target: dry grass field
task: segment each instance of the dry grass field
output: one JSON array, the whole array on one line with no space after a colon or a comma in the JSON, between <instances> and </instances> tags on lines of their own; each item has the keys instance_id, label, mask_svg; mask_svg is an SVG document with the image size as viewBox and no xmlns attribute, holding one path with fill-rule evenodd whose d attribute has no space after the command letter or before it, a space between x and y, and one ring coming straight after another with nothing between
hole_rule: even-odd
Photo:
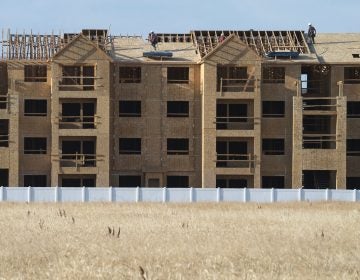
<instances>
[{"instance_id":1,"label":"dry grass field","mask_svg":"<svg viewBox=\"0 0 360 280\"><path fill-rule=\"evenodd\" d=\"M228 203L212 204L111 204L103 203L81 204L24 204L0 203L0 279L360 279L360 204L352 203L312 203L304 202L288 204L232 204Z\"/></svg>"}]
</instances>

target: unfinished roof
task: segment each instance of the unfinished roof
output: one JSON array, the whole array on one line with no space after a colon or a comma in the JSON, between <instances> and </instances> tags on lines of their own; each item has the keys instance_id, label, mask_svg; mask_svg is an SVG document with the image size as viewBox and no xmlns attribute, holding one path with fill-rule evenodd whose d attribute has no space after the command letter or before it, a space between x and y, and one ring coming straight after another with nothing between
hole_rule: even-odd
<instances>
[{"instance_id":1,"label":"unfinished roof","mask_svg":"<svg viewBox=\"0 0 360 280\"><path fill-rule=\"evenodd\" d=\"M315 43L312 47L317 57L317 60L321 63L360 63L360 33L328 33L319 34L319 32L315 38Z\"/></svg>"},{"instance_id":2,"label":"unfinished roof","mask_svg":"<svg viewBox=\"0 0 360 280\"><path fill-rule=\"evenodd\" d=\"M153 59L142 56L144 52L149 52L154 50L150 43L141 37L135 36L123 36L121 37L114 37L112 41L112 46L111 55L114 60L125 62L132 62L136 61L147 62L151 62L155 60ZM197 62L200 58L196 51L194 44L190 40L186 39L191 37L182 36L178 36L178 40L172 39L168 37L158 34L159 42L157 46L157 50L163 52L170 52L173 54L171 59L169 61Z\"/></svg>"}]
</instances>

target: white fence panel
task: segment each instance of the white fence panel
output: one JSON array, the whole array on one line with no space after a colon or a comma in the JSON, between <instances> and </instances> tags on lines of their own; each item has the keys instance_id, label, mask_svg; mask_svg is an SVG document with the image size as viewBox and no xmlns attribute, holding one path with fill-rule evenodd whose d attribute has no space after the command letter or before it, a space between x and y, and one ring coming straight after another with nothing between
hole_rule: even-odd
<instances>
[{"instance_id":1,"label":"white fence panel","mask_svg":"<svg viewBox=\"0 0 360 280\"><path fill-rule=\"evenodd\" d=\"M263 203L272 202L272 189L247 189L248 193L248 197L247 201L254 202Z\"/></svg>"},{"instance_id":2,"label":"white fence panel","mask_svg":"<svg viewBox=\"0 0 360 280\"><path fill-rule=\"evenodd\" d=\"M329 200L336 201L354 201L354 191L352 190L329 190Z\"/></svg>"},{"instance_id":3,"label":"white fence panel","mask_svg":"<svg viewBox=\"0 0 360 280\"><path fill-rule=\"evenodd\" d=\"M196 202L216 202L217 200L217 189L213 188L194 188L193 191L193 201Z\"/></svg>"},{"instance_id":4,"label":"white fence panel","mask_svg":"<svg viewBox=\"0 0 360 280\"><path fill-rule=\"evenodd\" d=\"M244 193L246 189L221 189L221 199L222 201L237 202L243 202L245 201L244 197Z\"/></svg>"},{"instance_id":5,"label":"white fence panel","mask_svg":"<svg viewBox=\"0 0 360 280\"><path fill-rule=\"evenodd\" d=\"M85 201L98 202L106 202L110 201L110 197L111 193L110 193L112 189L110 188L87 188L85 199Z\"/></svg>"},{"instance_id":6,"label":"white fence panel","mask_svg":"<svg viewBox=\"0 0 360 280\"><path fill-rule=\"evenodd\" d=\"M3 191L3 199L4 201L15 202L27 202L28 200L28 188L26 187L16 187L12 188L4 188Z\"/></svg>"},{"instance_id":7,"label":"white fence panel","mask_svg":"<svg viewBox=\"0 0 360 280\"><path fill-rule=\"evenodd\" d=\"M71 187L63 187L65 188L60 188L59 192L58 201L61 202L79 202L83 201L83 188Z\"/></svg>"},{"instance_id":8,"label":"white fence panel","mask_svg":"<svg viewBox=\"0 0 360 280\"><path fill-rule=\"evenodd\" d=\"M31 190L31 201L42 202L54 202L55 200L55 194L56 188L46 187L32 187Z\"/></svg>"},{"instance_id":9,"label":"white fence panel","mask_svg":"<svg viewBox=\"0 0 360 280\"><path fill-rule=\"evenodd\" d=\"M140 193L139 201L152 202L162 202L163 200L163 188L142 188L138 189L141 190Z\"/></svg>"},{"instance_id":10,"label":"white fence panel","mask_svg":"<svg viewBox=\"0 0 360 280\"><path fill-rule=\"evenodd\" d=\"M324 189L318 189L320 190L314 189L303 189L303 199L306 201L326 201L327 197L326 196L326 190Z\"/></svg>"},{"instance_id":11,"label":"white fence panel","mask_svg":"<svg viewBox=\"0 0 360 280\"><path fill-rule=\"evenodd\" d=\"M288 202L299 201L299 190L297 189L276 189L275 192L275 199L273 200L280 202Z\"/></svg>"},{"instance_id":12,"label":"white fence panel","mask_svg":"<svg viewBox=\"0 0 360 280\"><path fill-rule=\"evenodd\" d=\"M113 191L113 201L120 202L136 202L137 200L137 188L114 188Z\"/></svg>"},{"instance_id":13,"label":"white fence panel","mask_svg":"<svg viewBox=\"0 0 360 280\"><path fill-rule=\"evenodd\" d=\"M192 189L180 188L167 188L167 195L166 197L168 202L174 202L181 203L190 202L191 196L190 191L191 193Z\"/></svg>"}]
</instances>

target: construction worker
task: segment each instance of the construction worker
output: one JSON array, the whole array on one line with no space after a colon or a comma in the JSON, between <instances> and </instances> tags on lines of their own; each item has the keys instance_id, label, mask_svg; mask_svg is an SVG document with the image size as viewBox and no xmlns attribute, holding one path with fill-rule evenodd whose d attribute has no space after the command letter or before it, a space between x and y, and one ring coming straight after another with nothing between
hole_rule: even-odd
<instances>
[{"instance_id":1,"label":"construction worker","mask_svg":"<svg viewBox=\"0 0 360 280\"><path fill-rule=\"evenodd\" d=\"M313 27L311 23L309 23L308 26L309 26L308 31L308 35L311 39L311 41L314 45L315 43L315 39L314 39L316 35L316 30L314 26Z\"/></svg>"},{"instance_id":2,"label":"construction worker","mask_svg":"<svg viewBox=\"0 0 360 280\"><path fill-rule=\"evenodd\" d=\"M223 32L222 32L220 36L218 42L219 40L219 43L223 42L225 40L225 36Z\"/></svg>"},{"instance_id":3,"label":"construction worker","mask_svg":"<svg viewBox=\"0 0 360 280\"><path fill-rule=\"evenodd\" d=\"M152 46L153 46L154 50L156 50L156 47L158 43L158 38L156 34L152 31L151 31L148 36L148 39Z\"/></svg>"}]
</instances>

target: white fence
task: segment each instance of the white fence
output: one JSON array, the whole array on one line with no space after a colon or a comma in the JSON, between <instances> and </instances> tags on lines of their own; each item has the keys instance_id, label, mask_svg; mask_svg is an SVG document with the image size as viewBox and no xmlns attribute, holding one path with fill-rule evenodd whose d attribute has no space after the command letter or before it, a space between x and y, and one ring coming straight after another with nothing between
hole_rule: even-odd
<instances>
[{"instance_id":1,"label":"white fence","mask_svg":"<svg viewBox=\"0 0 360 280\"><path fill-rule=\"evenodd\" d=\"M360 190L308 189L252 189L246 188L232 189L210 188L111 188L77 188L43 187L39 188L31 187L0 187L0 201L13 202L177 202L181 203L190 202L252 202L262 203L281 202L304 201L344 201L353 202L360 201Z\"/></svg>"}]
</instances>

